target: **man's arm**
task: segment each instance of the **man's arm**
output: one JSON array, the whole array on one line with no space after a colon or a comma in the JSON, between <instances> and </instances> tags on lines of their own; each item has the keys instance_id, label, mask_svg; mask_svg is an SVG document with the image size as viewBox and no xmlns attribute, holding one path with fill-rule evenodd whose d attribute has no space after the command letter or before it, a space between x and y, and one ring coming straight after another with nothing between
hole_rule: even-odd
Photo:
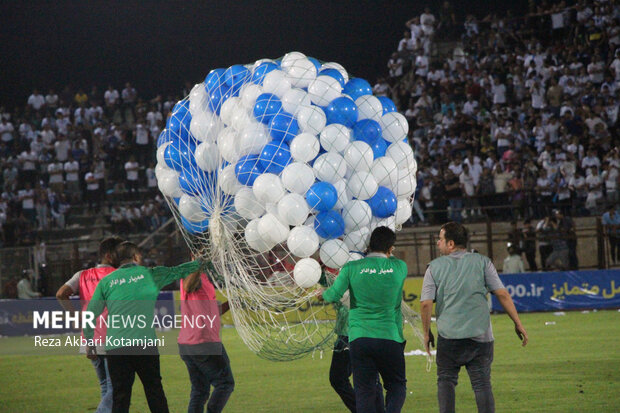
<instances>
[{"instance_id":1,"label":"man's arm","mask_svg":"<svg viewBox=\"0 0 620 413\"><path fill-rule=\"evenodd\" d=\"M492 291L508 315L514 323L515 327L515 331L517 335L522 342L522 346L525 346L528 342L528 336L526 331L521 322L516 309L513 301L506 288L496 290Z\"/></svg>"},{"instance_id":2,"label":"man's arm","mask_svg":"<svg viewBox=\"0 0 620 413\"><path fill-rule=\"evenodd\" d=\"M59 288L56 294L56 297L62 307L67 311L76 311L69 298L69 297L77 292L79 288L79 280L81 272L82 271L78 271L64 284Z\"/></svg>"},{"instance_id":3,"label":"man's arm","mask_svg":"<svg viewBox=\"0 0 620 413\"><path fill-rule=\"evenodd\" d=\"M431 341L433 345L435 340L431 340L432 333L430 332L431 316L433 304L433 300L425 300L420 302L421 315L422 321L422 326L424 334L424 341L425 349L430 356L430 354Z\"/></svg>"},{"instance_id":4,"label":"man's arm","mask_svg":"<svg viewBox=\"0 0 620 413\"><path fill-rule=\"evenodd\" d=\"M152 268L151 270L155 283L160 289L174 281L185 277L199 270L201 266L201 260L196 260L173 267L167 267L161 266Z\"/></svg>"},{"instance_id":5,"label":"man's arm","mask_svg":"<svg viewBox=\"0 0 620 413\"><path fill-rule=\"evenodd\" d=\"M335 302L340 300L349 287L349 275L348 268L346 265L340 272L333 285L322 293L322 298L327 302Z\"/></svg>"},{"instance_id":6,"label":"man's arm","mask_svg":"<svg viewBox=\"0 0 620 413\"><path fill-rule=\"evenodd\" d=\"M105 298L103 293L103 289L104 283L100 281L95 290L87 307L87 311L93 313L94 317L94 323L96 324L99 316L103 311L105 307ZM87 324L82 327L85 339L92 339L94 335L94 328Z\"/></svg>"}]
</instances>

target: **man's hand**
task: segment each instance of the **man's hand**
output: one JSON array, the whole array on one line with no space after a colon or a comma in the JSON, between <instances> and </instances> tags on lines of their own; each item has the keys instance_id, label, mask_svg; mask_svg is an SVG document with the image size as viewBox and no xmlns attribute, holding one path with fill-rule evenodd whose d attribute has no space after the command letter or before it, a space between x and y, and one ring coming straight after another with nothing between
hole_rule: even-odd
<instances>
[{"instance_id":1,"label":"man's hand","mask_svg":"<svg viewBox=\"0 0 620 413\"><path fill-rule=\"evenodd\" d=\"M316 289L312 294L313 295L316 297L319 302L323 302L324 301L323 296L323 294L325 290L325 288L320 287Z\"/></svg>"},{"instance_id":2,"label":"man's hand","mask_svg":"<svg viewBox=\"0 0 620 413\"><path fill-rule=\"evenodd\" d=\"M424 341L425 349L427 353L430 357L431 354L431 350L430 349L435 347L435 339L433 333L432 333L429 328L428 334L425 334Z\"/></svg>"},{"instance_id":3,"label":"man's hand","mask_svg":"<svg viewBox=\"0 0 620 413\"><path fill-rule=\"evenodd\" d=\"M522 346L526 346L528 342L528 336L526 331L524 327L520 324L515 324L515 331L517 335L522 342Z\"/></svg>"},{"instance_id":4,"label":"man's hand","mask_svg":"<svg viewBox=\"0 0 620 413\"><path fill-rule=\"evenodd\" d=\"M91 360L95 360L97 358L97 354L96 349L94 346L87 346L86 349L86 357Z\"/></svg>"}]
</instances>

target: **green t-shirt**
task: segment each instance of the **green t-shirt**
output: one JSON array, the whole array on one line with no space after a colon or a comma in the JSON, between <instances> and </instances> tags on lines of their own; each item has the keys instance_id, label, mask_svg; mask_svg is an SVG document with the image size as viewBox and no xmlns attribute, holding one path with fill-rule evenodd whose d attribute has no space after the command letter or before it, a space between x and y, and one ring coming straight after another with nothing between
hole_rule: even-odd
<instances>
[{"instance_id":1,"label":"green t-shirt","mask_svg":"<svg viewBox=\"0 0 620 413\"><path fill-rule=\"evenodd\" d=\"M333 285L323 293L324 300L328 302L337 302L348 288L350 295L349 330L349 342L362 337L387 339L399 342L404 342L401 306L403 285L407 275L407 267L405 262L394 257L389 258L379 254L371 254L363 259L347 263L341 270Z\"/></svg>"},{"instance_id":2,"label":"green t-shirt","mask_svg":"<svg viewBox=\"0 0 620 413\"><path fill-rule=\"evenodd\" d=\"M155 332L153 325L154 310L156 301L161 288L200 269L201 262L197 260L174 267L159 267L149 268L134 264L126 264L102 279L97 286L86 311L93 312L96 320L106 306L108 310L108 323L106 342L106 351L123 346L110 344L114 341L107 338L138 339L156 339ZM89 326L85 326L84 335L86 339L93 339L94 331Z\"/></svg>"}]
</instances>

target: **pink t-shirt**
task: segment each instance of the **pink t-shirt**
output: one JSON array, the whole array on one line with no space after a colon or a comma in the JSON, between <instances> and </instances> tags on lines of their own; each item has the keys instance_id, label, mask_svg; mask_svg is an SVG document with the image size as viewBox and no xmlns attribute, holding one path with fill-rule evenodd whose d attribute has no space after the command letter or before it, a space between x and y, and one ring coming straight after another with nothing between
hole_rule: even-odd
<instances>
[{"instance_id":1,"label":"pink t-shirt","mask_svg":"<svg viewBox=\"0 0 620 413\"><path fill-rule=\"evenodd\" d=\"M178 344L188 345L192 345L204 343L221 342L220 335L220 316L218 304L216 300L215 289L213 285L204 272L201 276L201 287L192 293L188 293L184 290L183 285L184 280L181 278L181 305L182 325L178 339Z\"/></svg>"}]
</instances>

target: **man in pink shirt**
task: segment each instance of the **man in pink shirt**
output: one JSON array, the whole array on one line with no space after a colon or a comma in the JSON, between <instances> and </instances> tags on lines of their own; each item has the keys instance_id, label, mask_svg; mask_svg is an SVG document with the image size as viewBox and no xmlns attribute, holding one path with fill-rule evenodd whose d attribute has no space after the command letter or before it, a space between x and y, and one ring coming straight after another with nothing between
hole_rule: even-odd
<instances>
[{"instance_id":1,"label":"man in pink shirt","mask_svg":"<svg viewBox=\"0 0 620 413\"><path fill-rule=\"evenodd\" d=\"M117 246L124 241L119 237L113 236L102 240L99 246L99 256L100 264L92 268L79 271L72 276L56 293L56 297L65 310L70 311L75 310L69 301L69 296L79 293L82 310L85 310L100 280L115 270L118 265L115 252ZM96 356L89 356L94 367L98 378L101 389L101 400L95 413L104 413L112 411L112 385L108 371L104 348L99 348ZM105 329L95 331L96 337L105 337ZM100 316L106 318L107 311ZM85 352L85 349L80 349L80 352Z\"/></svg>"}]
</instances>

